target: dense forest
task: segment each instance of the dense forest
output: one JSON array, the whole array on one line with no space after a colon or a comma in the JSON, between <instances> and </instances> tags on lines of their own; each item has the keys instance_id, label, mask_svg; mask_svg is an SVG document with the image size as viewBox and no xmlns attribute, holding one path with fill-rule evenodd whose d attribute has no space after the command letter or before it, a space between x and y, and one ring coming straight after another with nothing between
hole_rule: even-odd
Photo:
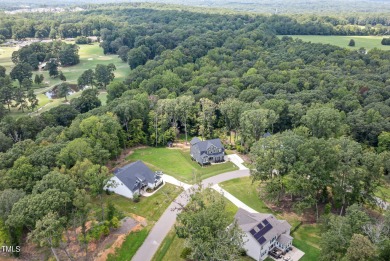
<instances>
[{"instance_id":1,"label":"dense forest","mask_svg":"<svg viewBox=\"0 0 390 261\"><path fill-rule=\"evenodd\" d=\"M320 220L319 204L344 217L327 219L327 226L332 227L343 222L353 225L348 220L355 204L375 204L375 192L390 170L390 52L376 49L353 51L330 45L308 43L288 37L277 38L276 34L382 34L388 31L388 26L378 26L379 17L360 22L353 18L265 16L241 15L224 15L179 11L126 8L122 5L116 8L104 6L76 14L50 14L43 16L28 14L21 16L1 16L0 21L0 33L5 38L48 37L53 39L83 36L99 36L105 54L116 54L132 68L125 82L111 82L113 67L86 71L79 80L79 86L91 85L108 91L107 105L101 106L94 89L85 90L82 96L69 104L64 104L33 117L23 116L18 118L7 116L7 107L11 104L5 90L15 88L11 81L17 79L23 89L23 82L30 81L36 62L52 59L50 44L47 50L39 51L40 45L32 45L15 53L16 67L22 67L19 77L0 69L0 178L0 222L6 229L12 244L18 245L26 234L35 241L49 247L60 247L66 251L67 246L58 242L47 243L43 229L59 234L76 224L84 228L80 244L85 244L94 236L99 237L108 227L115 226L112 215L107 219L104 205L95 218L101 221L98 236L86 233L85 226L91 212L89 200L101 197L109 172L105 165L118 157L123 149L136 145L165 146L168 141L173 141L182 133L186 137L199 135L203 138L221 137L227 147L250 155L253 164L252 177L265 183L264 198L277 202L289 196L297 210L316 209L316 220ZM324 260L340 260L356 235L348 235L324 243ZM385 241L368 239L374 250L373 255L388 261L389 236L384 234ZM60 45L59 50L75 53L77 49ZM362 228L356 225L354 233L368 236ZM329 247L337 240L345 243L338 248ZM46 228L41 223L56 221L54 226ZM109 81L98 80L106 73ZM389 25L390 20L379 20L384 25ZM265 138L267 131L272 135Z\"/></svg>"},{"instance_id":2,"label":"dense forest","mask_svg":"<svg viewBox=\"0 0 390 261\"><path fill-rule=\"evenodd\" d=\"M351 14L344 16L331 16L297 15L293 16L273 15L258 15L252 14L234 15L216 14L204 12L202 14L186 11L167 10L158 14L151 9L141 8L142 4L135 4L131 6L124 4L113 7L109 5L105 6L90 6L86 11L66 13L47 13L43 16L36 13L29 13L0 16L0 41L7 39L24 39L29 37L44 38L67 38L81 36L103 36L109 31L116 31L126 38L130 37L130 42L124 45L133 45L135 39L131 39L135 35L140 36L145 35L152 36L158 31L163 34L165 32L170 33L186 26L190 26L189 21L194 22L193 28L197 28L196 24L206 19L211 23L207 26L202 28L208 30L221 30L221 26L234 30L241 28L246 24L254 26L262 25L267 27L276 34L307 35L311 34L320 35L384 35L389 34L390 19L388 15ZM231 20L239 19L232 28ZM174 35L179 38L186 36L178 33ZM131 28L126 28L126 25L139 25ZM153 23L152 27L148 26L149 21ZM215 22L216 28L211 27Z\"/></svg>"},{"instance_id":3,"label":"dense forest","mask_svg":"<svg viewBox=\"0 0 390 261\"><path fill-rule=\"evenodd\" d=\"M55 2L47 0L36 0L32 2L29 0L3 0L0 4L0 9L9 10L16 10L24 8L38 8L57 7L68 8L73 6L77 6L90 4L117 3L129 2L146 3L145 6L151 6L151 2L153 7L157 3L161 4L178 5L177 7L181 9L186 5L193 9L197 7L201 10L211 9L218 10L229 10L253 12L270 14L279 13L284 14L311 13L322 14L335 13L339 14L350 13L384 13L389 11L390 9L388 0L353 0L331 1L309 0L305 1L293 0L287 2L283 0L265 0L261 1L253 0L239 0L235 1L213 0L200 1L198 0L183 1L177 0L63 0L60 2Z\"/></svg>"}]
</instances>

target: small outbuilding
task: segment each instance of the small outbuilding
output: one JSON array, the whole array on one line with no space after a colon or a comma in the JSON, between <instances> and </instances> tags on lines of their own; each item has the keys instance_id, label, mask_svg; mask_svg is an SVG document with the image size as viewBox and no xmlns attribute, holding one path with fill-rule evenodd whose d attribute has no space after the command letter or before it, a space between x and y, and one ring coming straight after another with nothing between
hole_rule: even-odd
<instances>
[{"instance_id":1,"label":"small outbuilding","mask_svg":"<svg viewBox=\"0 0 390 261\"><path fill-rule=\"evenodd\" d=\"M161 176L161 172L154 172L147 167L142 161L136 161L114 171L114 177L112 177L105 187L106 190L110 191L128 198L132 198L136 194L140 195L148 189L154 190L163 184L163 180Z\"/></svg>"}]
</instances>

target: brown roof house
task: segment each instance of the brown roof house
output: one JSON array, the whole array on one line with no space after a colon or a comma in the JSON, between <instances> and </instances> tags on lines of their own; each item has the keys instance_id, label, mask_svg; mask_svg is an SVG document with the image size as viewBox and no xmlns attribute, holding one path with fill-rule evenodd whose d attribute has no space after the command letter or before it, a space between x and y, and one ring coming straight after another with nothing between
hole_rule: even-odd
<instances>
[{"instance_id":1,"label":"brown roof house","mask_svg":"<svg viewBox=\"0 0 390 261\"><path fill-rule=\"evenodd\" d=\"M279 220L271 214L255 213L251 213L243 209L239 208L235 216L236 222L245 234L244 241L244 245L247 255L258 261L265 260L269 252L276 248L284 252L290 247L291 247L293 238L290 235L291 224L284 220Z\"/></svg>"}]
</instances>

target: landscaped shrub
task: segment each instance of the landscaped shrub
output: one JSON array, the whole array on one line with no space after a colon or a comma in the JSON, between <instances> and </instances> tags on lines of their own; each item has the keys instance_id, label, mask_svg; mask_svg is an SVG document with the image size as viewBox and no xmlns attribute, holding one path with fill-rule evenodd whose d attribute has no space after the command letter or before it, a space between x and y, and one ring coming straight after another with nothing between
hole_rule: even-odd
<instances>
[{"instance_id":1,"label":"landscaped shrub","mask_svg":"<svg viewBox=\"0 0 390 261\"><path fill-rule=\"evenodd\" d=\"M381 42L382 45L390 45L390 38L383 38Z\"/></svg>"},{"instance_id":2,"label":"landscaped shrub","mask_svg":"<svg viewBox=\"0 0 390 261\"><path fill-rule=\"evenodd\" d=\"M186 247L182 250L182 251L180 255L181 258L186 259L187 259L187 258L191 253L192 252L190 248Z\"/></svg>"},{"instance_id":3,"label":"landscaped shrub","mask_svg":"<svg viewBox=\"0 0 390 261\"><path fill-rule=\"evenodd\" d=\"M120 224L120 223L119 219L115 216L114 216L111 221L110 224L111 227L115 229L119 228Z\"/></svg>"},{"instance_id":4,"label":"landscaped shrub","mask_svg":"<svg viewBox=\"0 0 390 261\"><path fill-rule=\"evenodd\" d=\"M136 203L140 201L140 195L138 194L134 194L133 196L133 200L132 198L133 202L135 202Z\"/></svg>"},{"instance_id":5,"label":"landscaped shrub","mask_svg":"<svg viewBox=\"0 0 390 261\"><path fill-rule=\"evenodd\" d=\"M84 36L80 36L76 38L75 41L76 44L90 44L92 42L90 38Z\"/></svg>"}]
</instances>

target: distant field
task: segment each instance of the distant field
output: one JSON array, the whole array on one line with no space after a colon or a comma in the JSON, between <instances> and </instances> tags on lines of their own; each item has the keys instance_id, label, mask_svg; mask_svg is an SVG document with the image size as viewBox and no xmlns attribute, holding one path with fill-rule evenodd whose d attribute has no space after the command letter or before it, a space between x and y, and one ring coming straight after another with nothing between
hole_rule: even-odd
<instances>
[{"instance_id":1,"label":"distant field","mask_svg":"<svg viewBox=\"0 0 390 261\"><path fill-rule=\"evenodd\" d=\"M382 36L330 36L308 35L290 35L291 37L300 39L307 42L317 43L330 44L345 48L354 49L352 50L357 50L362 47L368 50L375 48L386 50L390 50L390 46L381 45ZM348 46L350 39L354 39L355 43L355 47ZM279 37L282 38L281 34Z\"/></svg>"},{"instance_id":2,"label":"distant field","mask_svg":"<svg viewBox=\"0 0 390 261\"><path fill-rule=\"evenodd\" d=\"M94 69L97 64L105 64L114 63L117 69L115 72L115 81L123 81L130 70L128 64L121 61L121 59L116 55L104 55L102 48L100 48L98 42L90 45L79 45L80 63L74 66L58 68L63 72L69 83L77 83L77 79L86 69ZM39 108L45 106L39 113L46 111L63 103L63 99L50 99L46 97L45 92L49 91L53 86L61 82L58 78L54 79L50 78L47 71L33 71L33 80L35 75L36 74L43 74L45 78L44 81L46 87L34 86L39 102ZM8 74L14 65L11 60L12 52L17 50L19 48L13 47L0 47L0 65L5 66ZM98 97L102 100L102 104L105 104L107 99L107 93L101 93ZM13 107L11 115L14 116L19 116L24 114ZM71 99L79 97L81 93L75 93L67 98Z\"/></svg>"},{"instance_id":3,"label":"distant field","mask_svg":"<svg viewBox=\"0 0 390 261\"><path fill-rule=\"evenodd\" d=\"M0 47L0 65L6 67L8 74L12 65L13 66L14 65L11 59L12 53L18 49L19 48L13 47Z\"/></svg>"},{"instance_id":4,"label":"distant field","mask_svg":"<svg viewBox=\"0 0 390 261\"><path fill-rule=\"evenodd\" d=\"M84 71L88 69L94 69L97 64L105 64L114 63L117 68L115 72L115 76L116 80L123 80L127 74L130 70L128 64L122 62L120 58L116 55L104 55L102 48L100 48L98 42L90 45L79 45L80 63L74 66L59 68L63 73L66 77L68 82L72 83L76 83L79 76ZM0 65L5 66L7 70L8 74L14 65L11 60L12 53L19 49L16 47L0 47ZM57 79L51 79L49 76L47 71L34 71L33 74L42 74L46 77L44 81L51 85L58 83L61 80Z\"/></svg>"}]
</instances>

